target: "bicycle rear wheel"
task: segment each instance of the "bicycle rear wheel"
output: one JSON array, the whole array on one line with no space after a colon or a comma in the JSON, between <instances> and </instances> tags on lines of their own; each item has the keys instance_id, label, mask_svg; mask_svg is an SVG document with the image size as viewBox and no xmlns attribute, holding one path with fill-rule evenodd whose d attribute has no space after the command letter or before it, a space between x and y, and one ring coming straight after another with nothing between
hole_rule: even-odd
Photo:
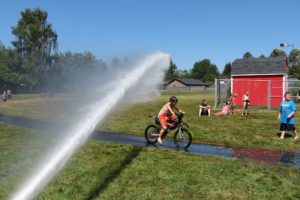
<instances>
[{"instance_id":1,"label":"bicycle rear wheel","mask_svg":"<svg viewBox=\"0 0 300 200\"><path fill-rule=\"evenodd\" d=\"M182 149L186 149L190 146L192 142L192 138L191 134L188 130L184 129L181 129L181 131L177 130L174 135L174 142L177 148Z\"/></svg>"},{"instance_id":2,"label":"bicycle rear wheel","mask_svg":"<svg viewBox=\"0 0 300 200\"><path fill-rule=\"evenodd\" d=\"M160 131L158 127L154 125L149 125L145 130L145 137L148 143L151 144L155 144L157 141L157 139L159 135L159 131Z\"/></svg>"}]
</instances>

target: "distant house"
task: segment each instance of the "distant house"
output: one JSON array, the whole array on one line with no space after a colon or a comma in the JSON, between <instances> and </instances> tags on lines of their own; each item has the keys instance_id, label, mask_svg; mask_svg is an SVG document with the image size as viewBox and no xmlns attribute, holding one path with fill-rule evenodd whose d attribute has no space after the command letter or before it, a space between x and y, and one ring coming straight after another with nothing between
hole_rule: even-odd
<instances>
[{"instance_id":1,"label":"distant house","mask_svg":"<svg viewBox=\"0 0 300 200\"><path fill-rule=\"evenodd\" d=\"M169 83L169 81L164 81L156 86L159 88L157 89L162 90L166 90L167 87Z\"/></svg>"},{"instance_id":2,"label":"distant house","mask_svg":"<svg viewBox=\"0 0 300 200\"><path fill-rule=\"evenodd\" d=\"M231 79L231 92L238 94L237 102L238 106L243 104L242 97L247 90L248 90L251 102L251 105L264 106L268 105L273 106L279 106L285 91L286 91L288 86L287 81L287 70L286 61L284 57L275 57L273 58L259 58L239 59L235 60L232 64Z\"/></svg>"},{"instance_id":3,"label":"distant house","mask_svg":"<svg viewBox=\"0 0 300 200\"><path fill-rule=\"evenodd\" d=\"M205 88L209 86L205 83L197 79L183 78L177 78L179 79L174 79L171 81L169 83L166 88L166 90L171 91L203 91L207 89Z\"/></svg>"}]
</instances>

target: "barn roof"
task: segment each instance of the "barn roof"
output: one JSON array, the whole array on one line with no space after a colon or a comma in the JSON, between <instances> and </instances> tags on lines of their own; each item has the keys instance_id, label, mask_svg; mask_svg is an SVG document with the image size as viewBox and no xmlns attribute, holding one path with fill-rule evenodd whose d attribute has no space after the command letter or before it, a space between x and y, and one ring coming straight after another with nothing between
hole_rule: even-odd
<instances>
[{"instance_id":1,"label":"barn roof","mask_svg":"<svg viewBox=\"0 0 300 200\"><path fill-rule=\"evenodd\" d=\"M179 78L175 79L171 81L170 82L170 83L176 80L181 83L187 86L208 86L207 84L197 79L187 78Z\"/></svg>"},{"instance_id":2,"label":"barn roof","mask_svg":"<svg viewBox=\"0 0 300 200\"><path fill-rule=\"evenodd\" d=\"M285 74L286 72L286 58L284 57L271 57L267 58L255 58L241 59L237 59L232 63L231 74L232 76L237 75L256 75L277 74Z\"/></svg>"}]
</instances>

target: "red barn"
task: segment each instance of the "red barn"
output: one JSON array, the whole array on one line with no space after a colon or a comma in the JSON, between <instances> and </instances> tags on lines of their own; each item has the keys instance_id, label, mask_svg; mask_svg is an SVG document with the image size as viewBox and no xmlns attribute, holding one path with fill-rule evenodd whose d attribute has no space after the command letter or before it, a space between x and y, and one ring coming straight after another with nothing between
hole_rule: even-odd
<instances>
[{"instance_id":1,"label":"red barn","mask_svg":"<svg viewBox=\"0 0 300 200\"><path fill-rule=\"evenodd\" d=\"M287 79L287 70L286 59L283 57L275 57L273 58L257 58L239 59L235 60L232 64L231 75L231 92L236 93L237 95L237 104L242 105L243 103L242 98L246 91L248 91L251 102L251 105L258 106L279 106L285 92L288 88Z\"/></svg>"}]
</instances>

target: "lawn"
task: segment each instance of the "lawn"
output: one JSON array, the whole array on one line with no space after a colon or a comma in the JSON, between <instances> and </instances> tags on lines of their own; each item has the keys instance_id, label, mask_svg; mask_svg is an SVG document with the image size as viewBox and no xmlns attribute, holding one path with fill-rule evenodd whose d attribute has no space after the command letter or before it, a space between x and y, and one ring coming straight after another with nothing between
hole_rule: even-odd
<instances>
[{"instance_id":1,"label":"lawn","mask_svg":"<svg viewBox=\"0 0 300 200\"><path fill-rule=\"evenodd\" d=\"M177 94L179 101L178 106L186 112L185 120L190 126L190 130L193 135L193 139L195 143L205 143L235 146L260 147L274 149L296 149L300 147L294 140L290 139L282 141L277 137L279 126L277 119L278 112L274 110L270 111L263 110L259 108L249 108L250 115L246 116L242 116L238 114L225 117L198 117L198 107L200 100L206 98L213 105L212 94L205 93L203 94ZM116 115L111 115L106 122L97 128L115 132L125 132L143 136L143 131L148 124L153 123L147 116L150 114L157 114L162 105L166 102L171 94L165 94L152 101L128 106L124 108ZM125 120L129 123L124 123ZM298 112L296 117L299 116Z\"/></svg>"},{"instance_id":2,"label":"lawn","mask_svg":"<svg viewBox=\"0 0 300 200\"><path fill-rule=\"evenodd\" d=\"M10 125L0 122L0 188L0 199L5 199L12 191L20 181L27 174L35 167L39 160L39 158L46 154L51 148L51 146L57 142L58 138L52 136L52 134L48 133Z\"/></svg>"},{"instance_id":3,"label":"lawn","mask_svg":"<svg viewBox=\"0 0 300 200\"><path fill-rule=\"evenodd\" d=\"M187 93L175 94L179 99L178 106L186 112L185 120L190 126L189 130L193 133L193 143L204 143L234 146L252 147L274 149L294 150L300 148L300 143L297 143L291 138L281 141L277 135L279 132L279 124L277 118L278 112L276 107L270 111L260 108L250 107L250 115L246 116L242 116L238 114L225 117L198 117L198 108L199 102L205 97L212 106L214 93L204 92L202 93ZM70 101L70 98L66 98L62 95L58 95L53 98L41 98L36 95L15 95L13 100L3 104L1 113L36 119L51 121L58 123L74 123L77 119L75 118L81 110L76 105L77 98ZM146 102L131 104L119 107L110 115L106 119L103 123L98 125L97 129L114 132L138 135L143 135L145 127L153 122L147 115L156 115L163 104L169 99L170 93L166 93ZM300 119L300 115L297 111L295 120ZM300 127L296 120L296 128Z\"/></svg>"},{"instance_id":4,"label":"lawn","mask_svg":"<svg viewBox=\"0 0 300 200\"><path fill-rule=\"evenodd\" d=\"M278 165L272 166L265 163L258 163L236 159L228 159L211 156L199 156L179 151L174 151L152 148L144 148L127 145L96 141L88 141L69 161L64 168L39 195L37 199L122 199L225 199L298 199L300 195L300 170L284 165ZM43 153L47 152L47 148L56 142L59 138L51 137L51 134L0 123L0 177L0 199L7 199L26 174L30 173Z\"/></svg>"}]
</instances>

